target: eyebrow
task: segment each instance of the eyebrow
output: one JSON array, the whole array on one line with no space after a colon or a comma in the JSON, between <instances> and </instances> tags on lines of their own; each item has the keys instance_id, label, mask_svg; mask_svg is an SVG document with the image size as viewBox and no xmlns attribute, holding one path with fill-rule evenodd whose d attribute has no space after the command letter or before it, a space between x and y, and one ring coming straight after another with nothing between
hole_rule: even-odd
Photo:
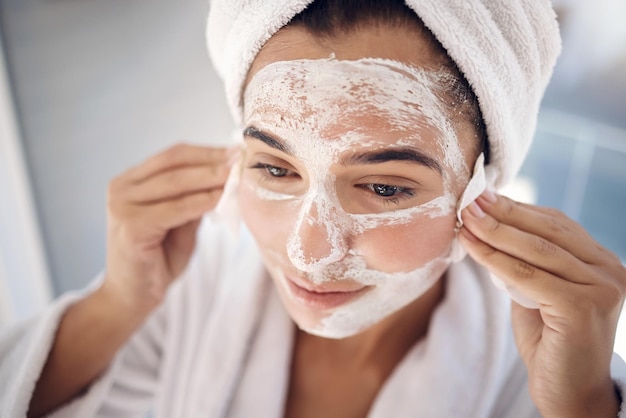
<instances>
[{"instance_id":1,"label":"eyebrow","mask_svg":"<svg viewBox=\"0 0 626 418\"><path fill-rule=\"evenodd\" d=\"M293 152L287 147L287 145L280 140L271 136L268 134L261 131L253 126L249 126L245 128L243 133L244 137L260 140L267 145L284 153L288 155L293 156Z\"/></svg>"},{"instance_id":2,"label":"eyebrow","mask_svg":"<svg viewBox=\"0 0 626 418\"><path fill-rule=\"evenodd\" d=\"M367 152L353 155L348 158L343 164L348 165L379 164L394 161L406 161L416 163L437 171L440 174L444 174L441 166L436 160L416 149L408 147L401 147L403 148L388 149L384 150Z\"/></svg>"},{"instance_id":3,"label":"eyebrow","mask_svg":"<svg viewBox=\"0 0 626 418\"><path fill-rule=\"evenodd\" d=\"M380 164L395 161L404 161L413 162L419 164L436 171L441 175L443 171L440 164L433 158L416 149L409 147L403 147L399 148L389 149L366 152L352 155L342 162L343 165L367 165ZM287 145L280 140L252 126L249 126L244 129L244 137L259 140L271 147L291 156L294 155Z\"/></svg>"}]
</instances>

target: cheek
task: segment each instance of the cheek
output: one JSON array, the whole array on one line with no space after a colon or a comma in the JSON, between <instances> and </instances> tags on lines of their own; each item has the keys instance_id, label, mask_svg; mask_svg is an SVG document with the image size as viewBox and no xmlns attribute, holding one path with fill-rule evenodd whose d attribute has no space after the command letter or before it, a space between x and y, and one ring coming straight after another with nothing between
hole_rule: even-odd
<instances>
[{"instance_id":1,"label":"cheek","mask_svg":"<svg viewBox=\"0 0 626 418\"><path fill-rule=\"evenodd\" d=\"M355 240L356 250L364 256L369 268L389 273L398 272L408 272L417 269L435 258L447 256L451 243L455 236L454 229L456 222L454 214L444 217L434 218L422 217L408 224L382 227L366 231Z\"/></svg>"},{"instance_id":2,"label":"cheek","mask_svg":"<svg viewBox=\"0 0 626 418\"><path fill-rule=\"evenodd\" d=\"M259 198L251 184L244 178L239 185L237 193L241 216L243 221L261 249L270 249L284 251L286 241L289 234L289 225L292 225L298 212L286 202L281 202L271 201Z\"/></svg>"}]
</instances>

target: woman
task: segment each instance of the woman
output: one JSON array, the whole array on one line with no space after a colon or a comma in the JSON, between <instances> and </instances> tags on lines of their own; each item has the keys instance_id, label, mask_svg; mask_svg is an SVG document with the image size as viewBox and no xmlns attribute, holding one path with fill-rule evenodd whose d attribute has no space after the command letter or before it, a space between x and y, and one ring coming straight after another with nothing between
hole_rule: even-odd
<instances>
[{"instance_id":1,"label":"woman","mask_svg":"<svg viewBox=\"0 0 626 418\"><path fill-rule=\"evenodd\" d=\"M102 281L84 294L62 298L43 317L8 332L1 342L4 416L40 416L56 409L54 416L140 416L151 408L164 417L335 416L612 417L625 415L623 364L616 358L611 370L611 352L617 320L626 292L626 272L617 258L592 240L578 225L555 211L513 202L484 188L500 186L515 175L529 142L539 101L558 52L558 35L552 12L544 2L465 2L456 6L440 2L400 1L230 2L214 2L209 23L209 41L213 59L222 75L234 115L242 123L243 145L227 150L180 144L127 171L110 184L107 268ZM237 219L236 206L247 229L236 237L202 218L222 197L220 215ZM502 282L516 302L490 284L489 270ZM461 261L464 247L471 257Z\"/></svg>"}]
</instances>

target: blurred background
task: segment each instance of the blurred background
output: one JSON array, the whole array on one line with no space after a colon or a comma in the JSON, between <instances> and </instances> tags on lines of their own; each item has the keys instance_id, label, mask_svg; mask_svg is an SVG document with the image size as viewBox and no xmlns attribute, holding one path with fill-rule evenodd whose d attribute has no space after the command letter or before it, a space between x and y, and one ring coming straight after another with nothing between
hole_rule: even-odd
<instances>
[{"instance_id":1,"label":"blurred background","mask_svg":"<svg viewBox=\"0 0 626 418\"><path fill-rule=\"evenodd\" d=\"M204 33L208 0L79 0L0 0L0 235L0 325L33 314L57 294L81 287L97 276L104 264L106 187L112 177L176 141L203 143L225 142L233 128L223 95L222 87L209 62L205 48ZM520 176L508 192L525 200L561 209L584 225L595 238L626 261L626 222L622 217L626 203L626 24L626 2L622 0L554 0L558 12L565 46L541 111L536 140ZM626 315L622 315L616 348L626 359Z\"/></svg>"}]
</instances>

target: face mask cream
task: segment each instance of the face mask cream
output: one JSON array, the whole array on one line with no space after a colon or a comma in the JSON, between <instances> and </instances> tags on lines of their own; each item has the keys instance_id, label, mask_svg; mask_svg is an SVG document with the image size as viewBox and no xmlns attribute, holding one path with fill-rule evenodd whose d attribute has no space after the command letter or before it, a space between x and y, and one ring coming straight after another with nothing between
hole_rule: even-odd
<instances>
[{"instance_id":1,"label":"face mask cream","mask_svg":"<svg viewBox=\"0 0 626 418\"><path fill-rule=\"evenodd\" d=\"M457 137L448 117L442 96L448 73L430 72L383 59L364 59L353 62L328 59L277 62L264 67L251 80L244 94L245 124L281 140L279 146L268 140L272 152L297 166L297 176L281 166L262 165L272 182L256 181L243 175L239 193L255 202L257 212L280 214L279 219L266 220L274 229L265 231L258 221L246 220L262 251L265 261L288 311L301 328L310 333L329 338L343 338L360 332L423 295L441 276L452 261L451 250L459 190L468 182L468 169ZM421 149L432 158L419 162L431 172L436 172L441 186L436 196L401 208L363 209L344 195L354 190L342 185L342 176L349 171L355 155L398 155L408 159L406 149ZM323 292L348 282L351 288L363 290L357 296L330 309L299 309L293 282ZM382 248L385 242L374 242L372 237L382 237L396 245L400 234L410 248L417 243L434 253L427 257L423 254L408 255L399 263ZM401 189L378 183L366 184L374 196ZM377 166L369 160L365 167Z\"/></svg>"}]
</instances>

